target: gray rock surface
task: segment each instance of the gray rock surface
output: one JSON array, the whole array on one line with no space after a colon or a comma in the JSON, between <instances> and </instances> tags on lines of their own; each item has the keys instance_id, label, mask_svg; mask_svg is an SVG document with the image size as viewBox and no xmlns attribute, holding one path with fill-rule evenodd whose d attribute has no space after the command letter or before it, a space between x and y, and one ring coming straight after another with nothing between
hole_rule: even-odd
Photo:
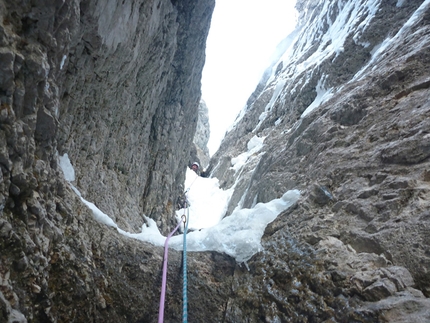
<instances>
[{"instance_id":1,"label":"gray rock surface","mask_svg":"<svg viewBox=\"0 0 430 323\"><path fill-rule=\"evenodd\" d=\"M429 157L429 2L420 1L297 1L302 17L296 31L282 46L295 43L292 61L272 65L248 102L247 111L225 139L209 166L224 188L237 184L228 211L272 200L290 189L301 189L301 199L268 226L262 239L263 249L244 264L237 264L231 257L213 252L188 254L189 322L430 322L429 191L430 176ZM139 231L145 214L153 218L165 234L172 226L176 199L181 190L197 124L201 71L204 61L204 46L215 1L0 1L0 322L157 322L163 249L120 235L116 230L97 221L65 180L58 164L58 156L67 152L76 171L75 186L126 231ZM330 46L329 27L343 9L354 7L362 14L352 25L342 51L300 70L307 58ZM181 321L181 253L170 249L165 322ZM249 156L248 164L237 172L231 168L233 158L246 151L248 141L255 136L265 137L262 150ZM326 90L332 88L333 97L304 117L302 112L316 99L321 79ZM387 37L392 40L382 54L372 58L372 54ZM274 86L283 77L283 88ZM411 21L421 4L425 7Z\"/></svg>"},{"instance_id":2,"label":"gray rock surface","mask_svg":"<svg viewBox=\"0 0 430 323\"><path fill-rule=\"evenodd\" d=\"M177 196L182 192L181 186L197 122L197 114L200 97L200 81L204 58L204 49L213 3L206 1L198 5L193 2L143 1L122 3L118 1L107 4L100 2L81 2L80 21L66 59L67 68L64 78L64 85L59 93L62 103L59 110L59 120L62 125L58 140L58 149L60 154L67 152L77 172L76 184L85 198L92 201L127 231L140 232L144 214L156 220L159 227L165 232L174 224L173 212Z\"/></svg>"},{"instance_id":3,"label":"gray rock surface","mask_svg":"<svg viewBox=\"0 0 430 323\"><path fill-rule=\"evenodd\" d=\"M209 150L207 146L208 140L209 142L210 132L209 117L208 108L204 100L201 100L199 106L197 126L195 135L193 141L195 148L191 153L190 162L189 160L190 165L194 162L198 162L202 171L209 163L210 158L209 154Z\"/></svg>"},{"instance_id":4,"label":"gray rock surface","mask_svg":"<svg viewBox=\"0 0 430 323\"><path fill-rule=\"evenodd\" d=\"M66 182L58 164L58 156L68 153L76 173L74 184L86 199L92 201L124 230L132 232L140 231L144 214L154 219L164 233L169 231L175 223L174 214L177 196L181 193L187 164L197 123L197 115L200 98L200 80L205 57L204 52L214 1L46 1L0 1L0 251L0 322L109 322L152 321L156 310L161 250L123 237L92 220L91 212L84 206ZM179 308L169 304L167 318ZM172 255L172 263L179 265L179 254ZM144 283L157 285L152 291ZM209 255L197 255L194 261ZM216 301L207 306L220 306Z\"/></svg>"},{"instance_id":5,"label":"gray rock surface","mask_svg":"<svg viewBox=\"0 0 430 323\"><path fill-rule=\"evenodd\" d=\"M253 274L237 273L241 286L230 312L230 321L237 321L240 316L253 317L252 322L264 316L266 321L275 322L293 321L336 322L430 322L428 307L430 292L428 241L430 226L428 215L429 199L429 99L429 3L421 1L378 1L374 16L366 10L365 1L354 2L364 15L352 24L341 51L306 64L306 60L330 47L330 27L343 8L352 8L353 2L318 2L298 1L297 7L302 9L299 25L288 41L292 44L288 64L272 65L248 101L246 109L238 119L233 130L227 134L209 166L212 176L217 177L224 188L236 187L226 215L238 207L248 207L277 198L290 189L301 189L302 196L295 208L278 217L266 232L266 239L273 251L267 251L248 262ZM299 278L304 269L289 277L287 285L274 274L267 274L274 266L284 268L285 275L296 263L290 258L292 251L283 247L284 242L275 242L275 235L281 235L306 249L311 260L299 260L310 276ZM259 154L251 157L244 168L235 172L231 160L246 151L249 140L256 135L264 139L264 145ZM321 81L325 90L331 89L332 97L310 113L301 115L317 97ZM282 301L289 298L295 281L308 286L298 290L294 301ZM243 308L242 298L252 304L263 298L265 306ZM349 245L351 258L344 264L339 251ZM381 55L371 55L385 40L387 45ZM251 284L255 292L244 294ZM268 291L258 290L258 285L265 285ZM317 295L303 295L311 290ZM311 272L320 265L319 273ZM345 308L343 315L337 306ZM370 23L362 24L370 16ZM289 309L295 301L298 306ZM303 257L301 250L297 258Z\"/></svg>"}]
</instances>

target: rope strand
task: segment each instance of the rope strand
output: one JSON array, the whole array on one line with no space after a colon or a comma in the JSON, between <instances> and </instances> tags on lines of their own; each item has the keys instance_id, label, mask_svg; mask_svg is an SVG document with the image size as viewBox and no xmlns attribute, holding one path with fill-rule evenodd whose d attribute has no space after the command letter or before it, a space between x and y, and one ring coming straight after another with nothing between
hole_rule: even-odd
<instances>
[{"instance_id":1,"label":"rope strand","mask_svg":"<svg viewBox=\"0 0 430 323\"><path fill-rule=\"evenodd\" d=\"M188 310L187 287L187 260L186 241L186 237L188 229L189 217L189 206L185 191L185 209L182 218L184 222L183 243L183 308L182 323L188 323ZM158 323L163 323L164 319L164 312L165 298L167 279L167 272L168 250L168 242L172 235L177 231L181 224L181 222L179 222L175 229L167 236L164 246L163 274L162 279L162 286L160 298L159 312ZM187 214L184 213L187 212Z\"/></svg>"},{"instance_id":2,"label":"rope strand","mask_svg":"<svg viewBox=\"0 0 430 323\"><path fill-rule=\"evenodd\" d=\"M167 236L164 247L164 256L163 267L162 286L160 298L159 312L158 323L163 323L164 319L164 313L165 295L166 289L167 275L167 271L168 249L168 242L170 238L178 229L181 224L181 222L179 222L175 229Z\"/></svg>"},{"instance_id":3,"label":"rope strand","mask_svg":"<svg viewBox=\"0 0 430 323\"><path fill-rule=\"evenodd\" d=\"M186 242L186 238L188 229L189 217L189 209L186 197L185 197L187 213L187 215L185 219L185 226L183 236L183 318L182 322L187 323L188 321L188 311L187 307L188 303L187 294L187 257ZM185 212L184 210L184 214L185 216Z\"/></svg>"}]
</instances>

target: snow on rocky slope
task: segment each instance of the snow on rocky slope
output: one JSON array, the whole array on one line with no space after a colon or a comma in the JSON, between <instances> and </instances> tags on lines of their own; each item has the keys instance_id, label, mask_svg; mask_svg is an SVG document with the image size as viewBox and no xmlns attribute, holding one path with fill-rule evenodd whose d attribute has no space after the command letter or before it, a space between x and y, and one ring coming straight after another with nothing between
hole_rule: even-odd
<instances>
[{"instance_id":1,"label":"snow on rocky slope","mask_svg":"<svg viewBox=\"0 0 430 323\"><path fill-rule=\"evenodd\" d=\"M335 1L298 1L297 6L301 14L297 28L281 45L283 52L267 71L211 161L209 168L225 189L236 186L226 215L238 207L251 207L257 203L270 201L291 189L300 189L302 196L295 208L282 213L266 231L265 241L267 246L280 245L279 239L288 237L309 247L310 254L322 261L321 273L330 276L329 283L340 288L338 295L350 299L371 301L373 305L361 303L360 308L372 311L374 321L407 322L422 319L429 320L429 313L424 310L427 300L423 295L430 296L429 253L430 219L427 214L430 203L430 133L429 71L430 55L429 19L430 1L339 0ZM265 141L263 147L238 169L234 161L248 151L247 143L255 137ZM408 287L400 288L390 274L395 266L415 281ZM285 247L261 257L283 261L290 267ZM414 301L421 310L409 317L404 308L412 295L422 295ZM334 321L352 320L373 321L361 311L361 319L351 314L348 319L336 315ZM278 288L278 292L286 298L294 296ZM420 289L409 294L411 286ZM396 310L403 314L395 318ZM260 269L258 259L254 265Z\"/></svg>"}]
</instances>

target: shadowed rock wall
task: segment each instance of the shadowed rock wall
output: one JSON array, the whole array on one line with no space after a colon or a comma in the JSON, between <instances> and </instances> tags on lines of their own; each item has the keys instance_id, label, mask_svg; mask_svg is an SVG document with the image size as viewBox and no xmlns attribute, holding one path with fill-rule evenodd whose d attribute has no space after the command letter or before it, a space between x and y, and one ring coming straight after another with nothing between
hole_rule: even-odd
<instances>
[{"instance_id":1,"label":"shadowed rock wall","mask_svg":"<svg viewBox=\"0 0 430 323\"><path fill-rule=\"evenodd\" d=\"M200 166L200 170L203 170L208 164L210 159L209 154L209 150L207 144L209 140L210 132L209 118L208 113L208 108L205 102L201 100L199 105L198 120L196 132L193 140L194 148L191 153L189 164L190 165L194 162L198 162Z\"/></svg>"},{"instance_id":2,"label":"shadowed rock wall","mask_svg":"<svg viewBox=\"0 0 430 323\"><path fill-rule=\"evenodd\" d=\"M197 122L197 114L200 97L200 81L204 58L205 41L214 4L210 2L131 1L126 3L97 1L69 1L65 3L45 1L39 4L11 2L2 2L2 122L21 125L20 133L12 135L8 129L1 133L8 138L10 148L22 141L22 156L4 153L2 159L6 170L21 169L23 176L30 176L35 154L39 161L50 165L56 172L56 154L68 153L76 172L75 184L86 199L92 201L127 231L139 230L145 214L155 219L162 230L167 230L172 223L175 201L180 192Z\"/></svg>"},{"instance_id":3,"label":"shadowed rock wall","mask_svg":"<svg viewBox=\"0 0 430 323\"><path fill-rule=\"evenodd\" d=\"M159 227L165 230L172 224L172 216L177 196L182 193L178 185L182 184L196 126L199 100L201 71L204 63L204 48L213 4L191 2L150 1L119 3L107 3L101 2L84 2L80 4L80 25L66 61L67 68L61 93L60 123L64 125L59 132L59 153L68 153L77 170L76 184L86 198L94 202L117 221L119 225L129 230L139 230L143 222L143 213L156 220Z\"/></svg>"},{"instance_id":4,"label":"shadowed rock wall","mask_svg":"<svg viewBox=\"0 0 430 323\"><path fill-rule=\"evenodd\" d=\"M76 179L73 183L87 200L93 202L104 212L108 214L126 231L138 231L144 222L143 213L153 218L164 233L171 228L176 199L180 193L196 127L200 92L200 79L205 57L204 52L214 1L9 1L0 1L0 310L0 322L108 322L152 321L157 311L152 302L159 296L159 249L125 238L92 220L91 212L83 205L65 181L58 164L58 155L68 154L76 172ZM158 285L149 293L147 288L140 288L133 273L128 281L118 261L129 257L129 264L139 272L147 272L148 278L139 277L138 281ZM145 258L143 248L154 267L137 263ZM131 303L140 304L129 309ZM147 294L138 301L142 292Z\"/></svg>"}]
</instances>

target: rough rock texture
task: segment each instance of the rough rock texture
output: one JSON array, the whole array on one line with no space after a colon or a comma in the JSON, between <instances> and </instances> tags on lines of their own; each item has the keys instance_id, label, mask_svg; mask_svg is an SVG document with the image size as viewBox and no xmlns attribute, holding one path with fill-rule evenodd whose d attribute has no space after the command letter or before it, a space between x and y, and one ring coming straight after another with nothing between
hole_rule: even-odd
<instances>
[{"instance_id":1,"label":"rough rock texture","mask_svg":"<svg viewBox=\"0 0 430 323\"><path fill-rule=\"evenodd\" d=\"M204 100L201 100L199 105L198 118L197 126L195 135L193 141L194 145L194 149L192 149L189 165L190 165L194 162L198 162L202 171L209 163L210 158L209 154L209 150L207 144L209 140L210 130L208 108Z\"/></svg>"},{"instance_id":2,"label":"rough rock texture","mask_svg":"<svg viewBox=\"0 0 430 323\"><path fill-rule=\"evenodd\" d=\"M155 219L162 230L167 231L173 220L174 205L184 178L183 174L197 123L197 111L200 98L200 84L201 72L204 62L204 49L213 3L206 1L200 4L195 1L181 2L160 1L108 2L87 1L80 3L80 24L72 41L66 61L67 67L62 90L60 94L62 104L59 111L61 127L59 134L59 154L67 152L77 172L76 184L87 199L92 201L125 229L138 231L143 223L143 214Z\"/></svg>"},{"instance_id":3,"label":"rough rock texture","mask_svg":"<svg viewBox=\"0 0 430 323\"><path fill-rule=\"evenodd\" d=\"M209 166L225 188L237 184L229 209L268 201L294 187L302 190L302 198L267 227L262 242L264 249L242 265L225 255L211 252L188 254L189 322L430 322L429 246L430 155L429 144L429 1L335 1L297 1L302 15L299 27L283 46L296 40L291 61L273 65L249 101L248 110L227 137ZM126 230L139 230L144 212L155 219L164 233L172 226L174 204L184 177L196 126L205 41L214 1L114 1L0 1L0 322L157 322L163 249L121 235L115 230L97 221L65 180L58 165L58 154L68 153L76 171L75 187ZM342 50L309 66L305 61L322 48L330 49L329 27L344 10L354 7L360 12L344 16L355 18ZM170 250L165 322L181 321L181 253ZM265 146L237 173L230 169L231 159L246 150L248 140L256 135L265 137ZM333 96L310 114L302 115L321 89L332 89ZM372 56L387 37L392 40L381 54Z\"/></svg>"},{"instance_id":4,"label":"rough rock texture","mask_svg":"<svg viewBox=\"0 0 430 323\"><path fill-rule=\"evenodd\" d=\"M4 191L9 193L9 186L18 197L27 189L31 192L38 183L33 171L37 162L42 171L56 172L56 154L68 153L77 175L75 184L85 198L92 201L127 231L138 231L143 223L143 214L155 219L162 230L167 231L172 224L176 198L180 194L191 145L197 123L201 72L204 62L204 48L214 2L129 1L123 4L119 1L104 2L100 1L43 1L39 3L12 1L1 1L1 67L2 163L6 178L15 177L11 184L7 183ZM2 193L5 200L9 194Z\"/></svg>"},{"instance_id":5,"label":"rough rock texture","mask_svg":"<svg viewBox=\"0 0 430 323\"><path fill-rule=\"evenodd\" d=\"M250 260L251 275L241 271L234 273L239 282L229 316L235 322L240 316L253 317L252 321L283 322L292 317L294 322L429 322L430 268L429 240L430 222L428 211L430 204L429 168L430 146L429 56L430 6L429 1L377 1L376 9L367 1L299 1L297 5L302 11L299 26L286 42L291 44L288 60L273 66L248 101L247 108L239 118L234 129L227 134L209 166L212 176L217 177L224 188L236 187L228 209L228 214L237 207L252 207L259 202L267 202L294 188L301 189L302 196L296 208L278 217L265 237L266 251ZM325 56L333 42L330 26L341 17L359 17L348 25L350 29L341 50ZM247 164L241 170L233 171L231 159L247 151L247 142L255 135L265 138L261 151L249 157ZM310 113L302 114L318 97L318 92L332 92L332 97ZM313 261L301 259L304 249ZM254 306L244 307L241 297ZM294 247L283 246L289 238ZM349 256L338 254L346 248ZM355 14L344 15L346 9ZM292 251L297 252L297 264ZM263 284L267 290L257 289ZM381 46L384 51L375 54ZM294 290L296 280L299 287Z\"/></svg>"},{"instance_id":6,"label":"rough rock texture","mask_svg":"<svg viewBox=\"0 0 430 323\"><path fill-rule=\"evenodd\" d=\"M171 228L176 199L181 192L196 126L205 43L215 1L9 1L0 1L0 311L0 322L152 322L156 316L162 251L157 248L120 236L106 226L93 221L91 213L81 202L65 180L58 164L58 155L68 153L76 172L75 185L85 197L114 219L126 231L138 231L144 222L143 213L155 219L163 233ZM174 304L168 304L165 315L172 318L180 309ZM211 263L209 255L197 255L189 261ZM221 299L206 306L220 308L225 300ZM180 255L172 254L172 264L178 265ZM196 288L205 281L196 273ZM178 271L170 275L177 281Z\"/></svg>"},{"instance_id":7,"label":"rough rock texture","mask_svg":"<svg viewBox=\"0 0 430 323\"><path fill-rule=\"evenodd\" d=\"M75 211L65 210L52 222L61 229L54 227L55 237L46 225L41 233L34 229L27 232L13 222L10 224L2 219L0 223L1 246L0 279L0 322L156 322L158 314L163 256L162 249L140 241L124 237L117 232L95 221L91 213L76 198L67 205ZM215 321L221 321L227 297L231 292L231 282L235 265L234 259L212 253L189 253L189 308L203 307L208 310ZM170 250L169 256L167 300L165 306L165 322L177 322L182 315L182 306L181 253ZM205 322L208 312L190 311L190 321ZM71 190L67 187L66 192L72 196ZM213 295L202 299L201 295Z\"/></svg>"}]
</instances>

